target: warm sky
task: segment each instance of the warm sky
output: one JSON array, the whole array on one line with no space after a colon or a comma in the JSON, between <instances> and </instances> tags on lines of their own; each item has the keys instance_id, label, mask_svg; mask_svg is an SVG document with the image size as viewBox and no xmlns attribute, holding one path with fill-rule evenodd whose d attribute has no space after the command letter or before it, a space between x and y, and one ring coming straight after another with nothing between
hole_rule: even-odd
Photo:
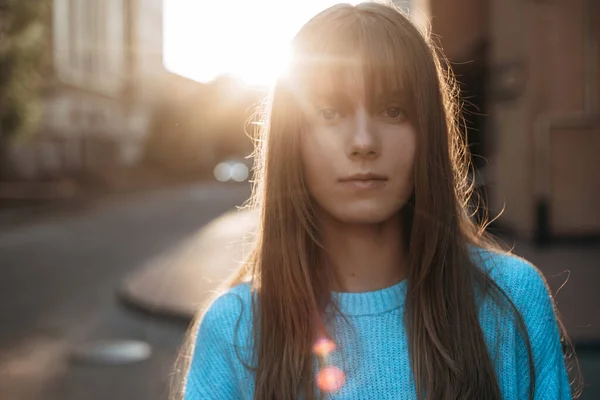
<instances>
[{"instance_id":1,"label":"warm sky","mask_svg":"<svg viewBox=\"0 0 600 400\"><path fill-rule=\"evenodd\" d=\"M297 31L310 17L329 6L344 1L338 0L229 0L225 1L205 0L164 0L164 56L166 68L172 72L202 82L208 82L220 74L229 73L234 75L251 85L267 85L271 84L285 63L289 41Z\"/></svg>"}]
</instances>

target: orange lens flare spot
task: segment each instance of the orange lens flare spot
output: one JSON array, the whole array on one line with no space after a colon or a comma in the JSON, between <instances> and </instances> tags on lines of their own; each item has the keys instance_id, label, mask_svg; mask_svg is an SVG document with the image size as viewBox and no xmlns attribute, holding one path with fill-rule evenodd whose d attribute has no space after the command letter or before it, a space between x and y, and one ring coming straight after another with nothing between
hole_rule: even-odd
<instances>
[{"instance_id":1,"label":"orange lens flare spot","mask_svg":"<svg viewBox=\"0 0 600 400\"><path fill-rule=\"evenodd\" d=\"M326 367L320 371L317 375L317 385L319 389L325 392L334 392L339 390L345 383L345 376L344 372L339 369L335 367Z\"/></svg>"},{"instance_id":2,"label":"orange lens flare spot","mask_svg":"<svg viewBox=\"0 0 600 400\"><path fill-rule=\"evenodd\" d=\"M335 350L336 346L334 342L327 338L319 338L316 342L313 347L313 352L317 355L322 357L326 356Z\"/></svg>"}]
</instances>

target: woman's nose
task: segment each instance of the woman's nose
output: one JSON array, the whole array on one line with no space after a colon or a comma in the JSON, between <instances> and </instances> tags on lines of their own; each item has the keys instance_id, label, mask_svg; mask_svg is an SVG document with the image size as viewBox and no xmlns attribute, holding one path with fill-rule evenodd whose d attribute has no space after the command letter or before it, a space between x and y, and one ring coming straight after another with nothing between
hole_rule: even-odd
<instances>
[{"instance_id":1,"label":"woman's nose","mask_svg":"<svg viewBox=\"0 0 600 400\"><path fill-rule=\"evenodd\" d=\"M351 136L350 151L350 155L355 158L375 158L379 156L380 150L380 145L376 130L371 117L365 110L357 110L353 120L353 131Z\"/></svg>"}]
</instances>

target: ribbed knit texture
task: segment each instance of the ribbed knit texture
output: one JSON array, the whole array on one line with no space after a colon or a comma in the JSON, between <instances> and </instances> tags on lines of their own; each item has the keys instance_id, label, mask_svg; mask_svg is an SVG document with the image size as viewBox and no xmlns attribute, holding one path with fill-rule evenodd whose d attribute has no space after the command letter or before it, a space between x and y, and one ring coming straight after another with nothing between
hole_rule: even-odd
<instances>
[{"instance_id":1,"label":"ribbed knit texture","mask_svg":"<svg viewBox=\"0 0 600 400\"><path fill-rule=\"evenodd\" d=\"M329 399L416 399L415 387L410 364L406 331L403 320L407 280L379 291L358 293L334 293L340 308L351 324L351 329L339 315L327 327L337 346L327 359L327 365L335 366L345 373L345 384L337 391L329 394ZM252 346L251 311L251 292L248 284L240 284L216 299L205 314L198 331L190 369L186 380L185 400L208 399L252 399L254 387L253 376L243 365L250 363ZM473 253L475 259L510 297L522 314L529 333L535 362L536 387L535 400L561 400L572 399L559 338L559 333L550 295L545 280L536 268L523 259L510 255L501 255L477 248ZM497 312L497 306L487 297L479 307L479 318L496 371L503 399L523 400L528 398L529 376L527 352L513 316Z\"/></svg>"}]
</instances>

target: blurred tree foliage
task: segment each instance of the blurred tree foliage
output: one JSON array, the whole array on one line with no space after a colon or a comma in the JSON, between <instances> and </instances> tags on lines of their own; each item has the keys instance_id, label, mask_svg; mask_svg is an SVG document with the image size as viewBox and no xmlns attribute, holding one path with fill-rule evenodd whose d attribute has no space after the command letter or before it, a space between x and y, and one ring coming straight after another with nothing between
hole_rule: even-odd
<instances>
[{"instance_id":1,"label":"blurred tree foliage","mask_svg":"<svg viewBox=\"0 0 600 400\"><path fill-rule=\"evenodd\" d=\"M0 157L11 139L30 135L35 132L41 117L41 85L45 69L48 64L50 50L50 20L52 0L0 0Z\"/></svg>"}]
</instances>

